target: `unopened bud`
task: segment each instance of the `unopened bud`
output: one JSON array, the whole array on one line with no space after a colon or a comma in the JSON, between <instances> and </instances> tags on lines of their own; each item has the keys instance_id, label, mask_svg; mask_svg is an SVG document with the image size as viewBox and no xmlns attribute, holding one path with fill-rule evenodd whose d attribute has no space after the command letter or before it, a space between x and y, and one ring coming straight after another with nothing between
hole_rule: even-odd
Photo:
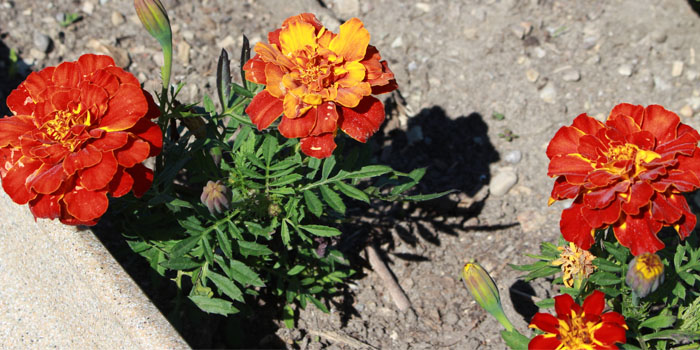
<instances>
[{"instance_id":1,"label":"unopened bud","mask_svg":"<svg viewBox=\"0 0 700 350\"><path fill-rule=\"evenodd\" d=\"M276 217L281 214L282 210L282 208L276 203L270 203L268 207L268 213L270 217Z\"/></svg>"},{"instance_id":2,"label":"unopened bud","mask_svg":"<svg viewBox=\"0 0 700 350\"><path fill-rule=\"evenodd\" d=\"M229 209L229 202L228 189L220 180L215 182L213 181L208 181L207 185L203 189L202 194L200 198L201 202L205 205L212 214L217 213L221 213L225 207L225 209Z\"/></svg>"},{"instance_id":3,"label":"unopened bud","mask_svg":"<svg viewBox=\"0 0 700 350\"><path fill-rule=\"evenodd\" d=\"M637 256L630 262L626 277L626 284L641 298L645 297L656 290L663 282L664 278L664 267L663 263L658 255L653 253L644 253Z\"/></svg>"},{"instance_id":4,"label":"unopened bud","mask_svg":"<svg viewBox=\"0 0 700 350\"><path fill-rule=\"evenodd\" d=\"M477 263L467 263L464 267L462 273L463 280L468 290L478 304L493 316L504 326L507 331L513 331L513 326L506 316L502 308L499 292L494 282L487 272Z\"/></svg>"},{"instance_id":5,"label":"unopened bud","mask_svg":"<svg viewBox=\"0 0 700 350\"><path fill-rule=\"evenodd\" d=\"M167 12L162 4L159 0L134 0L134 7L139 18L146 30L158 41L162 48L164 56L164 64L161 68L161 72L164 88L168 88L170 81L170 75L172 63L172 33L170 23Z\"/></svg>"}]
</instances>

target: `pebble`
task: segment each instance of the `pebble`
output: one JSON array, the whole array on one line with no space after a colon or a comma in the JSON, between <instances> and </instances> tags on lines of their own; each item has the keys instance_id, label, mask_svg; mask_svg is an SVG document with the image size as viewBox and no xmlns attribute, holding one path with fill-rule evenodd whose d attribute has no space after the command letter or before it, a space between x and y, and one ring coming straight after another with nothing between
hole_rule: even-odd
<instances>
[{"instance_id":1,"label":"pebble","mask_svg":"<svg viewBox=\"0 0 700 350\"><path fill-rule=\"evenodd\" d=\"M568 82L572 82L579 81L581 77L581 76L578 70L573 69L569 69L564 72L564 73L562 77L563 80Z\"/></svg>"},{"instance_id":2,"label":"pebble","mask_svg":"<svg viewBox=\"0 0 700 350\"><path fill-rule=\"evenodd\" d=\"M189 65L190 61L190 52L191 46L185 41L181 41L181 42L177 44L177 57L178 61L184 65Z\"/></svg>"},{"instance_id":3,"label":"pebble","mask_svg":"<svg viewBox=\"0 0 700 350\"><path fill-rule=\"evenodd\" d=\"M118 26L124 23L125 23L125 19L123 15L119 12L118 11L114 11L111 15L111 21L114 26Z\"/></svg>"},{"instance_id":4,"label":"pebble","mask_svg":"<svg viewBox=\"0 0 700 350\"><path fill-rule=\"evenodd\" d=\"M698 77L698 72L694 70L687 70L686 75L687 80L689 81L693 81L697 79Z\"/></svg>"},{"instance_id":5,"label":"pebble","mask_svg":"<svg viewBox=\"0 0 700 350\"><path fill-rule=\"evenodd\" d=\"M94 4L91 2L88 1L84 3L81 9L83 12L91 16L94 11Z\"/></svg>"},{"instance_id":6,"label":"pebble","mask_svg":"<svg viewBox=\"0 0 700 350\"><path fill-rule=\"evenodd\" d=\"M517 173L513 169L509 168L501 168L498 172L491 180L489 186L489 190L492 195L497 196L502 196L506 194L517 182L518 178Z\"/></svg>"},{"instance_id":7,"label":"pebble","mask_svg":"<svg viewBox=\"0 0 700 350\"><path fill-rule=\"evenodd\" d=\"M654 88L659 90L661 91L665 91L671 89L671 85L660 77L656 76L653 78L654 84Z\"/></svg>"},{"instance_id":8,"label":"pebble","mask_svg":"<svg viewBox=\"0 0 700 350\"><path fill-rule=\"evenodd\" d=\"M586 63L590 65L595 65L599 63L600 63L601 59L599 55L598 56L597 54L590 57L586 60Z\"/></svg>"},{"instance_id":9,"label":"pebble","mask_svg":"<svg viewBox=\"0 0 700 350\"><path fill-rule=\"evenodd\" d=\"M390 46L393 48L397 48L402 46L403 45L403 41L402 36L398 36L397 38L393 40Z\"/></svg>"},{"instance_id":10,"label":"pebble","mask_svg":"<svg viewBox=\"0 0 700 350\"><path fill-rule=\"evenodd\" d=\"M415 7L420 10L424 12L430 12L432 7L431 6L431 5L427 3L420 2L415 4Z\"/></svg>"},{"instance_id":11,"label":"pebble","mask_svg":"<svg viewBox=\"0 0 700 350\"><path fill-rule=\"evenodd\" d=\"M556 90L553 84L551 83L547 83L540 91L539 95L540 97L544 102L552 104L555 103L557 94Z\"/></svg>"},{"instance_id":12,"label":"pebble","mask_svg":"<svg viewBox=\"0 0 700 350\"><path fill-rule=\"evenodd\" d=\"M520 162L522 158L522 152L519 150L512 150L505 155L504 158L505 161L512 164L516 164Z\"/></svg>"},{"instance_id":13,"label":"pebble","mask_svg":"<svg viewBox=\"0 0 700 350\"><path fill-rule=\"evenodd\" d=\"M684 64L682 61L674 61L672 65L672 69L671 73L672 77L677 77L681 76L683 72Z\"/></svg>"},{"instance_id":14,"label":"pebble","mask_svg":"<svg viewBox=\"0 0 700 350\"><path fill-rule=\"evenodd\" d=\"M666 41L668 36L667 35L665 31L661 30L654 30L651 34L651 39L660 44L665 42Z\"/></svg>"},{"instance_id":15,"label":"pebble","mask_svg":"<svg viewBox=\"0 0 700 350\"><path fill-rule=\"evenodd\" d=\"M51 40L50 37L45 34L39 32L35 32L33 38L33 42L37 50L38 50L45 53L49 50L51 44Z\"/></svg>"},{"instance_id":16,"label":"pebble","mask_svg":"<svg viewBox=\"0 0 700 350\"><path fill-rule=\"evenodd\" d=\"M228 48L235 47L235 46L237 43L236 39L231 36L232 35L228 35L222 40L217 43L218 47L221 48Z\"/></svg>"},{"instance_id":17,"label":"pebble","mask_svg":"<svg viewBox=\"0 0 700 350\"><path fill-rule=\"evenodd\" d=\"M463 35L469 40L473 40L477 38L478 30L478 29L473 27L463 28Z\"/></svg>"},{"instance_id":18,"label":"pebble","mask_svg":"<svg viewBox=\"0 0 700 350\"><path fill-rule=\"evenodd\" d=\"M541 227L546 223L546 217L536 211L525 211L527 212L519 213L516 217L520 225L522 230L527 233L535 231Z\"/></svg>"},{"instance_id":19,"label":"pebble","mask_svg":"<svg viewBox=\"0 0 700 350\"><path fill-rule=\"evenodd\" d=\"M628 77L632 75L632 71L633 67L629 64L622 64L618 69L618 73L621 75L626 76Z\"/></svg>"},{"instance_id":20,"label":"pebble","mask_svg":"<svg viewBox=\"0 0 700 350\"><path fill-rule=\"evenodd\" d=\"M533 82L533 83L537 81L539 77L539 72L533 69L528 69L526 72L526 76L528 80L528 81Z\"/></svg>"},{"instance_id":21,"label":"pebble","mask_svg":"<svg viewBox=\"0 0 700 350\"><path fill-rule=\"evenodd\" d=\"M332 7L333 11L337 16L341 18L348 19L355 16L358 16L360 11L360 4L359 0L332 0Z\"/></svg>"},{"instance_id":22,"label":"pebble","mask_svg":"<svg viewBox=\"0 0 700 350\"><path fill-rule=\"evenodd\" d=\"M679 111L679 113L682 117L687 118L689 118L693 116L693 110L691 106L686 104L686 105L682 107Z\"/></svg>"},{"instance_id":23,"label":"pebble","mask_svg":"<svg viewBox=\"0 0 700 350\"><path fill-rule=\"evenodd\" d=\"M533 51L534 51L535 56L538 58L544 58L546 55L546 51L542 48L538 46L539 47L535 47Z\"/></svg>"}]
</instances>

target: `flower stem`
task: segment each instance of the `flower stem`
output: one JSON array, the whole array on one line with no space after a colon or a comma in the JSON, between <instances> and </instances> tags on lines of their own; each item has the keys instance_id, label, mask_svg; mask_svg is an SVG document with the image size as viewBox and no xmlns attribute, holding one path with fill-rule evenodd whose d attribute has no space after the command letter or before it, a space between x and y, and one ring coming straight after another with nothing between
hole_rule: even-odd
<instances>
[{"instance_id":1,"label":"flower stem","mask_svg":"<svg viewBox=\"0 0 700 350\"><path fill-rule=\"evenodd\" d=\"M171 69L172 63L172 44L162 46L164 58L164 64L161 68L161 74L163 86L164 89L167 90L170 84Z\"/></svg>"}]
</instances>

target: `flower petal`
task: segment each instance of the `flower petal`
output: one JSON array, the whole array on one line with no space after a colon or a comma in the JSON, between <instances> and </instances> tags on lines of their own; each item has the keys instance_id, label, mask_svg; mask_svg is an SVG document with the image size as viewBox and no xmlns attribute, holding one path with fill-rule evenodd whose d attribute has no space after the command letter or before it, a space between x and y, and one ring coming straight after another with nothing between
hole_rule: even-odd
<instances>
[{"instance_id":1,"label":"flower petal","mask_svg":"<svg viewBox=\"0 0 700 350\"><path fill-rule=\"evenodd\" d=\"M104 132L102 137L93 141L90 145L101 151L108 151L116 149L125 146L129 139L129 134L126 132Z\"/></svg>"},{"instance_id":2,"label":"flower petal","mask_svg":"<svg viewBox=\"0 0 700 350\"><path fill-rule=\"evenodd\" d=\"M558 329L559 323L557 318L550 314L538 312L532 318L530 324L530 328L536 328L546 333L559 334L559 330Z\"/></svg>"},{"instance_id":3,"label":"flower petal","mask_svg":"<svg viewBox=\"0 0 700 350\"><path fill-rule=\"evenodd\" d=\"M274 64L266 64L264 73L267 81L265 89L267 91L273 96L280 99L283 99L285 94L286 94L287 90L282 81L284 74L285 74L280 67Z\"/></svg>"},{"instance_id":4,"label":"flower petal","mask_svg":"<svg viewBox=\"0 0 700 350\"><path fill-rule=\"evenodd\" d=\"M132 133L137 137L149 143L150 149L149 157L153 157L161 153L163 141L163 136L159 126L156 124L146 119L142 119L132 128L127 131Z\"/></svg>"},{"instance_id":5,"label":"flower petal","mask_svg":"<svg viewBox=\"0 0 700 350\"><path fill-rule=\"evenodd\" d=\"M279 132L286 138L298 138L310 136L311 132L314 128L317 118L317 108L314 107L308 110L305 114L298 118L293 118L283 117L278 127Z\"/></svg>"},{"instance_id":6,"label":"flower petal","mask_svg":"<svg viewBox=\"0 0 700 350\"><path fill-rule=\"evenodd\" d=\"M644 117L645 109L640 105L634 105L626 103L622 103L615 106L609 115L609 118L614 117L618 115L623 115L631 117L637 125L641 125L643 121Z\"/></svg>"},{"instance_id":7,"label":"flower petal","mask_svg":"<svg viewBox=\"0 0 700 350\"><path fill-rule=\"evenodd\" d=\"M82 73L79 65L75 62L63 62L56 67L53 73L52 80L55 85L63 87L77 87L82 77Z\"/></svg>"},{"instance_id":8,"label":"flower petal","mask_svg":"<svg viewBox=\"0 0 700 350\"><path fill-rule=\"evenodd\" d=\"M370 33L365 29L362 21L356 18L352 18L340 26L339 34L331 40L329 47L332 51L342 57L347 61L358 61L364 58L368 46L370 41Z\"/></svg>"},{"instance_id":9,"label":"flower petal","mask_svg":"<svg viewBox=\"0 0 700 350\"><path fill-rule=\"evenodd\" d=\"M613 201L610 205L604 208L598 209L594 209L587 207L584 205L581 209L581 213L583 217L591 228L595 229L604 227L611 224L615 223L620 218L621 212L621 205L620 201Z\"/></svg>"},{"instance_id":10,"label":"flower petal","mask_svg":"<svg viewBox=\"0 0 700 350\"><path fill-rule=\"evenodd\" d=\"M633 255L636 256L646 252L653 253L663 248L664 244L656 235L663 225L653 220L649 212L646 212L642 215L626 216L625 220L617 225L612 226L616 238L623 246L628 247Z\"/></svg>"},{"instance_id":11,"label":"flower petal","mask_svg":"<svg viewBox=\"0 0 700 350\"><path fill-rule=\"evenodd\" d=\"M66 206L66 211L72 216L81 221L89 221L98 219L107 211L109 202L105 191L92 191L85 189L77 189L77 188L65 194L63 201Z\"/></svg>"},{"instance_id":12,"label":"flower petal","mask_svg":"<svg viewBox=\"0 0 700 350\"><path fill-rule=\"evenodd\" d=\"M599 316L603 311L605 307L605 294L595 289L592 294L585 298L582 307L587 316L593 316L591 315Z\"/></svg>"},{"instance_id":13,"label":"flower petal","mask_svg":"<svg viewBox=\"0 0 700 350\"><path fill-rule=\"evenodd\" d=\"M584 195L583 199L583 203L588 207L592 209L598 209L606 207L615 199L617 198L617 193L625 192L629 189L630 185L629 181L622 181L610 186L593 190Z\"/></svg>"},{"instance_id":14,"label":"flower petal","mask_svg":"<svg viewBox=\"0 0 700 350\"><path fill-rule=\"evenodd\" d=\"M379 128L383 122L385 117L384 105L376 98L369 96L362 99L359 105L354 108L341 108L339 123L340 129L354 139L360 142L366 142L370 136L374 134Z\"/></svg>"},{"instance_id":15,"label":"flower petal","mask_svg":"<svg viewBox=\"0 0 700 350\"><path fill-rule=\"evenodd\" d=\"M529 342L528 346L528 350L554 350L559 349L561 342L555 335L549 335L541 334L536 336Z\"/></svg>"},{"instance_id":16,"label":"flower petal","mask_svg":"<svg viewBox=\"0 0 700 350\"><path fill-rule=\"evenodd\" d=\"M16 204L25 204L36 197L36 193L29 190L29 186L27 184L27 179L36 171L41 167L42 163L41 161L25 157L22 157L10 168L2 179L2 186L4 190Z\"/></svg>"},{"instance_id":17,"label":"flower petal","mask_svg":"<svg viewBox=\"0 0 700 350\"><path fill-rule=\"evenodd\" d=\"M652 196L655 192L651 185L646 182L635 182L631 187L628 196L627 201L622 203L622 209L626 214L631 215L635 215L639 214L641 208L648 204Z\"/></svg>"},{"instance_id":18,"label":"flower petal","mask_svg":"<svg viewBox=\"0 0 700 350\"><path fill-rule=\"evenodd\" d=\"M594 169L590 161L577 154L568 154L561 156L556 156L551 159L548 170L548 176L571 175L581 175L585 176Z\"/></svg>"},{"instance_id":19,"label":"flower petal","mask_svg":"<svg viewBox=\"0 0 700 350\"><path fill-rule=\"evenodd\" d=\"M572 206L562 211L560 223L560 228L563 238L568 241L574 243L582 249L588 250L592 246L594 239L595 228L591 227L585 219L581 212L584 206L579 203L574 202Z\"/></svg>"},{"instance_id":20,"label":"flower petal","mask_svg":"<svg viewBox=\"0 0 700 350\"><path fill-rule=\"evenodd\" d=\"M680 118L674 113L669 111L658 105L651 105L646 107L644 121L642 125L642 129L650 132L655 136L659 143L666 143L676 138L678 127L680 123Z\"/></svg>"},{"instance_id":21,"label":"flower petal","mask_svg":"<svg viewBox=\"0 0 700 350\"><path fill-rule=\"evenodd\" d=\"M312 157L322 159L331 156L336 147L336 143L334 142L335 134L333 133L327 133L316 136L312 136L301 138L300 143L300 147L303 153Z\"/></svg>"},{"instance_id":22,"label":"flower petal","mask_svg":"<svg viewBox=\"0 0 700 350\"><path fill-rule=\"evenodd\" d=\"M559 176L555 181L551 194L551 198L555 200L572 199L576 197L581 189L581 186L568 182L565 177Z\"/></svg>"},{"instance_id":23,"label":"flower petal","mask_svg":"<svg viewBox=\"0 0 700 350\"><path fill-rule=\"evenodd\" d=\"M134 181L133 190L134 196L138 198L142 197L150 187L153 181L154 175L153 171L149 169L142 164L136 164L134 167L126 169L126 172L132 177Z\"/></svg>"},{"instance_id":24,"label":"flower petal","mask_svg":"<svg viewBox=\"0 0 700 350\"><path fill-rule=\"evenodd\" d=\"M671 205L678 209L682 212L682 217L677 221L673 225L679 234L680 238L682 239L689 236L690 233L694 230L697 223L697 217L690 209L684 196L680 195L672 194L666 198Z\"/></svg>"},{"instance_id":25,"label":"flower petal","mask_svg":"<svg viewBox=\"0 0 700 350\"><path fill-rule=\"evenodd\" d=\"M347 87L337 87L337 94L335 100L337 103L345 107L352 108L356 108L363 99L371 94L371 88L368 82L363 82Z\"/></svg>"},{"instance_id":26,"label":"flower petal","mask_svg":"<svg viewBox=\"0 0 700 350\"><path fill-rule=\"evenodd\" d=\"M77 171L98 164L102 159L102 151L92 145L88 145L76 152L68 154L63 162L63 171L69 176L73 175Z\"/></svg>"},{"instance_id":27,"label":"flower petal","mask_svg":"<svg viewBox=\"0 0 700 350\"><path fill-rule=\"evenodd\" d=\"M111 57L106 55L85 54L78 58L77 62L81 69L82 74L89 75L95 72L104 68L112 66L116 66L115 62Z\"/></svg>"},{"instance_id":28,"label":"flower petal","mask_svg":"<svg viewBox=\"0 0 700 350\"><path fill-rule=\"evenodd\" d=\"M617 343L626 343L626 330L620 325L612 323L603 323L600 328L594 331L593 338L600 343L607 344L611 345Z\"/></svg>"},{"instance_id":29,"label":"flower petal","mask_svg":"<svg viewBox=\"0 0 700 350\"><path fill-rule=\"evenodd\" d=\"M253 58L249 59L243 67L243 69L245 72L245 76L246 80L259 84L265 85L267 84L266 79L265 70L267 63L262 60L261 56L256 54Z\"/></svg>"},{"instance_id":30,"label":"flower petal","mask_svg":"<svg viewBox=\"0 0 700 350\"><path fill-rule=\"evenodd\" d=\"M56 191L67 178L67 176L61 164L51 165L44 163L37 171L37 172L27 178L27 184L31 190L41 194L50 194Z\"/></svg>"},{"instance_id":31,"label":"flower petal","mask_svg":"<svg viewBox=\"0 0 700 350\"><path fill-rule=\"evenodd\" d=\"M331 101L327 101L317 107L317 118L316 123L313 129L310 134L315 136L327 133L333 133L337 130L338 126L338 121L339 117L336 104Z\"/></svg>"},{"instance_id":32,"label":"flower petal","mask_svg":"<svg viewBox=\"0 0 700 350\"><path fill-rule=\"evenodd\" d=\"M109 102L108 108L105 114L100 121L100 128L106 131L120 131L125 130L135 125L139 120L145 116L149 108L146 98L140 86L128 84L122 84L116 94L113 95Z\"/></svg>"},{"instance_id":33,"label":"flower petal","mask_svg":"<svg viewBox=\"0 0 700 350\"><path fill-rule=\"evenodd\" d=\"M33 123L32 118L29 116L17 115L3 118L0 118L0 147L5 147L9 145L17 146L20 144L19 139L21 136L37 128Z\"/></svg>"},{"instance_id":34,"label":"flower petal","mask_svg":"<svg viewBox=\"0 0 700 350\"><path fill-rule=\"evenodd\" d=\"M130 138L129 142L122 148L114 151L114 153L120 166L128 168L132 167L136 164L141 162L148 158L150 151L150 147L148 143L142 140Z\"/></svg>"},{"instance_id":35,"label":"flower petal","mask_svg":"<svg viewBox=\"0 0 700 350\"><path fill-rule=\"evenodd\" d=\"M28 203L29 208L35 218L40 218L55 219L60 217L61 213L61 206L59 200L63 198L63 192L58 194L40 194L35 198Z\"/></svg>"},{"instance_id":36,"label":"flower petal","mask_svg":"<svg viewBox=\"0 0 700 350\"><path fill-rule=\"evenodd\" d=\"M103 152L101 162L94 166L82 170L79 173L80 184L86 189L90 191L95 191L104 189L111 181L117 172L118 164L113 152L109 151L107 152Z\"/></svg>"},{"instance_id":37,"label":"flower petal","mask_svg":"<svg viewBox=\"0 0 700 350\"><path fill-rule=\"evenodd\" d=\"M654 220L662 222L666 225L670 225L676 222L681 219L682 215L682 211L674 206L675 203L671 203L667 200L665 195L661 193L656 193L652 200L651 205L651 215Z\"/></svg>"},{"instance_id":38,"label":"flower petal","mask_svg":"<svg viewBox=\"0 0 700 350\"><path fill-rule=\"evenodd\" d=\"M123 168L119 168L117 172L112 180L109 185L109 193L112 197L117 198L127 194L132 188L134 184L134 180L132 176Z\"/></svg>"},{"instance_id":39,"label":"flower petal","mask_svg":"<svg viewBox=\"0 0 700 350\"><path fill-rule=\"evenodd\" d=\"M313 48L316 44L316 35L314 26L308 23L300 21L295 21L290 23L282 29L279 35L280 45L281 52L285 55L296 53L297 51L305 49L308 46Z\"/></svg>"},{"instance_id":40,"label":"flower petal","mask_svg":"<svg viewBox=\"0 0 700 350\"><path fill-rule=\"evenodd\" d=\"M36 104L25 87L25 82L9 94L6 100L6 103L11 112L12 112L16 115L32 115Z\"/></svg>"},{"instance_id":41,"label":"flower petal","mask_svg":"<svg viewBox=\"0 0 700 350\"><path fill-rule=\"evenodd\" d=\"M267 91L264 90L257 94L252 100L250 104L245 111L259 130L263 130L275 121L283 112L283 105L281 101L273 96Z\"/></svg>"},{"instance_id":42,"label":"flower petal","mask_svg":"<svg viewBox=\"0 0 700 350\"><path fill-rule=\"evenodd\" d=\"M574 302L572 297L568 294L562 294L554 297L555 305L555 310L558 319L565 319L571 316L571 312L574 308L579 306Z\"/></svg>"}]
</instances>

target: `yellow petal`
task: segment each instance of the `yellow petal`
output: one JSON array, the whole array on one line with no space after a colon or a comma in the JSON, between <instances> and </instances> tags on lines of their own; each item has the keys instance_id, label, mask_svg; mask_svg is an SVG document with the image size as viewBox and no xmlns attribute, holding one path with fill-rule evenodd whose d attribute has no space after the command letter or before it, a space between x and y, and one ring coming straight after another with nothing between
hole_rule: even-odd
<instances>
[{"instance_id":1,"label":"yellow petal","mask_svg":"<svg viewBox=\"0 0 700 350\"><path fill-rule=\"evenodd\" d=\"M341 68L336 68L334 74L337 76L343 73L347 73L344 77L337 81L340 87L349 87L357 84L363 81L365 77L366 70L364 65L356 61L347 63Z\"/></svg>"},{"instance_id":2,"label":"yellow petal","mask_svg":"<svg viewBox=\"0 0 700 350\"><path fill-rule=\"evenodd\" d=\"M358 61L364 58L367 47L370 41L370 34L364 27L362 21L356 18L352 18L340 26L340 30L338 35L330 41L329 48L338 55L344 57L346 61Z\"/></svg>"},{"instance_id":3,"label":"yellow petal","mask_svg":"<svg viewBox=\"0 0 700 350\"><path fill-rule=\"evenodd\" d=\"M303 49L307 46L316 47L316 43L315 28L311 24L303 22L293 22L287 27L281 30L279 38L281 46L281 50L284 55L288 55L297 51Z\"/></svg>"}]
</instances>

